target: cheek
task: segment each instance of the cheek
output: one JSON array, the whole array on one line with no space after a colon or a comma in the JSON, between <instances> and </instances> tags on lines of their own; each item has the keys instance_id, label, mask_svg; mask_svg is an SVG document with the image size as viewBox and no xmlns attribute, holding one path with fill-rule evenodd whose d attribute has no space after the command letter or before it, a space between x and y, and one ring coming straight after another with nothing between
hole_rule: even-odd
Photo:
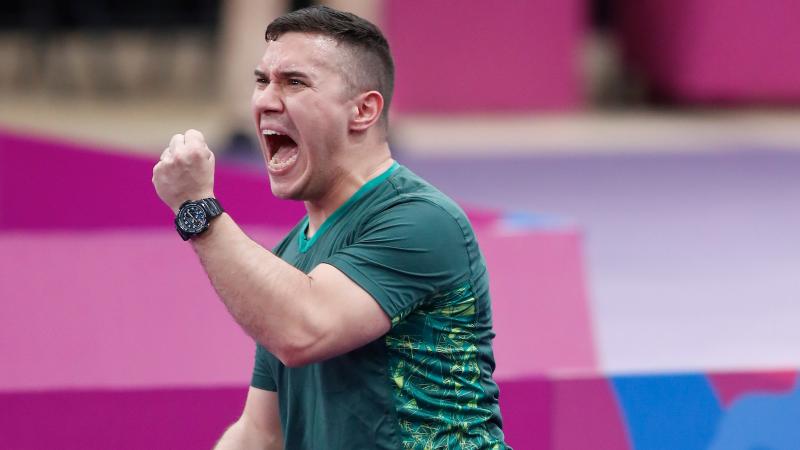
<instances>
[{"instance_id":1,"label":"cheek","mask_svg":"<svg viewBox=\"0 0 800 450\"><path fill-rule=\"evenodd\" d=\"M251 107L251 111L254 117L258 117L260 114L259 115L259 110L257 106L257 102L259 93L258 89L254 89L254 90L251 96L250 107Z\"/></svg>"},{"instance_id":2,"label":"cheek","mask_svg":"<svg viewBox=\"0 0 800 450\"><path fill-rule=\"evenodd\" d=\"M286 108L292 122L305 133L305 138L324 139L340 125L331 106L325 102L318 99L312 99L301 101L286 101Z\"/></svg>"}]
</instances>

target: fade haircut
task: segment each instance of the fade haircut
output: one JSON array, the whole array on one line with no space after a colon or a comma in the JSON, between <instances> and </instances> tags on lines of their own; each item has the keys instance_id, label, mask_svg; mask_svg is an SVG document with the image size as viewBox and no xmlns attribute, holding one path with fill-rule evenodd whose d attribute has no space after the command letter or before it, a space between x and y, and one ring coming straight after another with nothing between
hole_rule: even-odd
<instances>
[{"instance_id":1,"label":"fade haircut","mask_svg":"<svg viewBox=\"0 0 800 450\"><path fill-rule=\"evenodd\" d=\"M266 29L265 38L267 42L274 41L284 34L292 32L318 34L332 38L338 44L347 46L355 64L352 71L347 73L351 88L361 91L375 90L381 94L384 100L384 107L381 118L385 126L388 121L388 112L392 97L394 82L394 64L387 41L377 26L366 20L351 13L340 11L324 6L313 6L288 13L272 21Z\"/></svg>"}]
</instances>

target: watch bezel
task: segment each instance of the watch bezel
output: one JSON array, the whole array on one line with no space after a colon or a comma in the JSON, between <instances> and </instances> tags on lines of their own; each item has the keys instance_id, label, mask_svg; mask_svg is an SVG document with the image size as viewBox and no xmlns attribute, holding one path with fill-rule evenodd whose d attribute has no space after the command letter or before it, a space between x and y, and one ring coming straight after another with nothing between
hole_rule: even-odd
<instances>
[{"instance_id":1,"label":"watch bezel","mask_svg":"<svg viewBox=\"0 0 800 450\"><path fill-rule=\"evenodd\" d=\"M209 216L209 212L202 201L196 201L188 200L180 206L174 222L177 230L182 239L185 241L206 231L209 227L210 223ZM183 220L181 220L183 212L190 207L195 207L200 209L203 213L203 225L198 229L187 229Z\"/></svg>"},{"instance_id":2,"label":"watch bezel","mask_svg":"<svg viewBox=\"0 0 800 450\"><path fill-rule=\"evenodd\" d=\"M176 224L183 231L190 234L196 234L201 232L207 228L209 223L208 211L207 211L202 202L196 201L191 201L193 202L184 203L179 210L176 219ZM197 210L202 216L202 218L194 220L203 223L197 227L189 227L187 222L183 216L189 209Z\"/></svg>"},{"instance_id":3,"label":"watch bezel","mask_svg":"<svg viewBox=\"0 0 800 450\"><path fill-rule=\"evenodd\" d=\"M225 211L214 197L210 197L198 200L188 200L181 204L175 217L174 222L177 231L183 240L186 241L204 232L209 229L211 220L217 217ZM191 207L199 208L203 215L203 225L197 229L193 228L188 230L185 226L185 221L181 219L184 212Z\"/></svg>"}]
</instances>

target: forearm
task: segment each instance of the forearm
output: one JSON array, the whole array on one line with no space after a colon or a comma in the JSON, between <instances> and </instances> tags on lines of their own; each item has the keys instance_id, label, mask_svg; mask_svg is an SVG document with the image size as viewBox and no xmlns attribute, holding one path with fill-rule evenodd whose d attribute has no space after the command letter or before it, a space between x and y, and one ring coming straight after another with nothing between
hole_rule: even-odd
<instances>
[{"instance_id":1,"label":"forearm","mask_svg":"<svg viewBox=\"0 0 800 450\"><path fill-rule=\"evenodd\" d=\"M215 289L234 318L247 333L285 362L301 349L312 344L316 338L311 295L311 280L307 275L288 264L247 237L228 214L223 214L213 222L209 230L198 238L193 239L193 246Z\"/></svg>"},{"instance_id":2,"label":"forearm","mask_svg":"<svg viewBox=\"0 0 800 450\"><path fill-rule=\"evenodd\" d=\"M252 425L247 423L245 418L241 418L227 429L214 448L214 450L249 450L253 449L266 450L282 450L283 446L281 436L271 435L259 430Z\"/></svg>"}]
</instances>

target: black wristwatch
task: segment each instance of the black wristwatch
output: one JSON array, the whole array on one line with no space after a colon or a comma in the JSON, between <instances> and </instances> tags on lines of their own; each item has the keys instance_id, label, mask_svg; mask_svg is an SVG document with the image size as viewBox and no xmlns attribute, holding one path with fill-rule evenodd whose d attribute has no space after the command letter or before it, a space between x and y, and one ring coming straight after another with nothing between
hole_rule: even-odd
<instances>
[{"instance_id":1,"label":"black wristwatch","mask_svg":"<svg viewBox=\"0 0 800 450\"><path fill-rule=\"evenodd\" d=\"M188 200L181 205L175 219L175 225L180 236L185 241L206 231L209 227L210 220L220 215L224 210L215 198L206 198L196 201Z\"/></svg>"}]
</instances>

